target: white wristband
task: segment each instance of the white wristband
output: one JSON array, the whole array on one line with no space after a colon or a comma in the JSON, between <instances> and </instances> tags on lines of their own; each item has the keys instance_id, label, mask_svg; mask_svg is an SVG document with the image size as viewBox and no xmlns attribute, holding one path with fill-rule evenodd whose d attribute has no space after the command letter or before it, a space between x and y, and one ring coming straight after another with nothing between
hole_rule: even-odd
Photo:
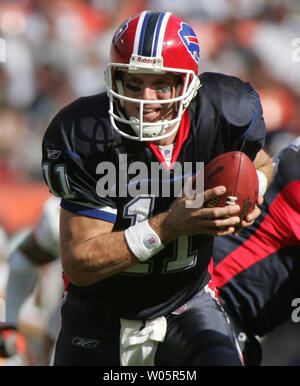
<instances>
[{"instance_id":1,"label":"white wristband","mask_svg":"<svg viewBox=\"0 0 300 386\"><path fill-rule=\"evenodd\" d=\"M264 195L267 189L268 183L266 175L261 171L260 170L256 170L258 178L259 184L259 194L260 192L263 196Z\"/></svg>"},{"instance_id":2,"label":"white wristband","mask_svg":"<svg viewBox=\"0 0 300 386\"><path fill-rule=\"evenodd\" d=\"M142 262L147 260L164 248L164 246L161 241L157 234L150 225L148 220L141 222L136 224L130 227L125 230L125 238L129 248L138 259Z\"/></svg>"}]
</instances>

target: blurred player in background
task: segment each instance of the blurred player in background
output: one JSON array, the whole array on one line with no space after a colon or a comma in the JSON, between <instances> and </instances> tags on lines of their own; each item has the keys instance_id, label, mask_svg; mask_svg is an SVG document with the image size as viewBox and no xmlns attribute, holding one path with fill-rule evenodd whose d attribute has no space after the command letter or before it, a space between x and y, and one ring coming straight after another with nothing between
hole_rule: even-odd
<instances>
[{"instance_id":1,"label":"blurred player in background","mask_svg":"<svg viewBox=\"0 0 300 386\"><path fill-rule=\"evenodd\" d=\"M60 111L48 127L43 143L43 171L45 180L53 194L61 196L60 236L63 270L68 291L62 307L62 325L56 345L54 365L154 365L240 365L241 361L235 338L220 305L215 298L208 268L212 252L213 236L232 233L240 219L235 215L240 209L236 206L221 208L187 208L192 196L176 197L173 188L178 177L184 181L183 166L189 161L195 174L197 161L206 163L219 154L233 150L242 150L249 156L261 173L264 191L272 174L272 162L262 149L266 132L259 97L249 84L225 75L206 73L198 77L199 46L195 33L187 23L168 12L158 11L145 11L136 17L127 19L114 34L111 49L111 62L107 68L106 77L108 95L104 93L89 97L80 98ZM181 175L170 178L171 192L164 196L162 190L164 181L161 175L157 178L159 193L150 195L152 175L137 181L135 172L129 172L130 168L145 166L147 174L154 163L159 163L168 175L172 174L175 162L182 167ZM261 213L257 205L241 225L248 226ZM205 192L205 200L224 193L224 188L216 188ZM128 180L124 183L119 179L125 176ZM114 169L106 174L106 167ZM133 184L137 187L129 192Z\"/></svg>"},{"instance_id":2,"label":"blurred player in background","mask_svg":"<svg viewBox=\"0 0 300 386\"><path fill-rule=\"evenodd\" d=\"M60 269L59 236L59 223L60 199L52 197L45 202L41 218L36 227L22 238L9 256L9 271L6 289L6 297L5 322L0 325L0 365L32 365L30 351L36 347L30 347L30 341L26 346L26 340L21 332L33 337L37 334L39 339L48 339L54 342L58 327L57 311L63 291ZM31 294L39 306L33 314L34 304L28 306L27 319L34 318L34 321L28 321L24 315L20 318L20 311L26 300ZM57 261L57 268L54 264L52 273L48 268L45 273L46 279L44 283L39 276L40 267L54 262ZM35 358L39 364L49 364L48 358ZM39 355L43 355L42 351L44 347L41 345ZM44 329L40 335L35 330Z\"/></svg>"},{"instance_id":3,"label":"blurred player in background","mask_svg":"<svg viewBox=\"0 0 300 386\"><path fill-rule=\"evenodd\" d=\"M257 364L261 362L261 353L259 342L254 336L263 337L276 327L290 319L295 306L293 300L299 298L300 288L300 137L297 137L293 142L273 158L274 168L274 178L264 197L264 203L260 206L262 213L251 226L242 230L237 237L231 235L215 238L213 255L214 261L214 282L220 290L220 298L225 308L237 324L237 331L241 332L242 344L248 342L244 352L246 363ZM248 335L248 341L244 340Z\"/></svg>"}]
</instances>

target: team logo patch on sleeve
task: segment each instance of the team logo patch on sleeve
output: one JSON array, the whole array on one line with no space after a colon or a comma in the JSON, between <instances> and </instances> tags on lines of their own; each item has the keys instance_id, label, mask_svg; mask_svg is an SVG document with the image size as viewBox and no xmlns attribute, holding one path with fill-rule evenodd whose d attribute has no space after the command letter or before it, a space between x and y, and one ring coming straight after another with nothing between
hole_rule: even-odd
<instances>
[{"instance_id":1,"label":"team logo patch on sleeve","mask_svg":"<svg viewBox=\"0 0 300 386\"><path fill-rule=\"evenodd\" d=\"M179 35L183 43L190 54L197 64L199 62L200 56L200 49L197 37L192 29L189 25L185 23L181 23L181 28L178 32Z\"/></svg>"}]
</instances>

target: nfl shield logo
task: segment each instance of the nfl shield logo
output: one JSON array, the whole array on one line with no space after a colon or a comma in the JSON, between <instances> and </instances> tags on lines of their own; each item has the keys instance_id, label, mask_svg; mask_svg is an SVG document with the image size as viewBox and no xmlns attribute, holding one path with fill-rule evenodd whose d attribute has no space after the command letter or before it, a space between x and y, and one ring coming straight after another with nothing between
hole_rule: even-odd
<instances>
[{"instance_id":1,"label":"nfl shield logo","mask_svg":"<svg viewBox=\"0 0 300 386\"><path fill-rule=\"evenodd\" d=\"M143 242L145 246L149 249L151 249L155 247L158 243L158 240L156 236L154 235L148 235L144 237Z\"/></svg>"}]
</instances>

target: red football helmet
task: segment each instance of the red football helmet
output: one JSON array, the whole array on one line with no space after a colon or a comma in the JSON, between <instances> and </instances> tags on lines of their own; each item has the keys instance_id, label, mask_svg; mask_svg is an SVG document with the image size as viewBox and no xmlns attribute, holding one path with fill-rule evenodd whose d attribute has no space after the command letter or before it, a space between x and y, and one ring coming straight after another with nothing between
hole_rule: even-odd
<instances>
[{"instance_id":1,"label":"red football helmet","mask_svg":"<svg viewBox=\"0 0 300 386\"><path fill-rule=\"evenodd\" d=\"M110 101L109 113L112 125L121 135L135 140L146 141L161 139L173 134L178 128L184 111L195 95L200 86L200 82L198 77L199 45L196 35L190 26L182 20L169 12L153 10L149 11L143 11L140 15L127 19L119 28L113 37L110 54L111 62L107 67L106 74L107 91ZM162 74L170 72L181 76L182 82L178 88L175 99L159 100L159 103L176 103L177 116L173 120L154 122L143 122L143 107L145 103L157 103L157 100L150 100L130 98L124 95L122 77L120 77L120 70L136 73ZM132 117L127 117L123 107L124 101L139 103L140 114L139 119ZM118 122L129 124L137 135L130 135L122 129L122 124L118 126ZM175 127L166 134L165 130L171 126Z\"/></svg>"}]
</instances>

